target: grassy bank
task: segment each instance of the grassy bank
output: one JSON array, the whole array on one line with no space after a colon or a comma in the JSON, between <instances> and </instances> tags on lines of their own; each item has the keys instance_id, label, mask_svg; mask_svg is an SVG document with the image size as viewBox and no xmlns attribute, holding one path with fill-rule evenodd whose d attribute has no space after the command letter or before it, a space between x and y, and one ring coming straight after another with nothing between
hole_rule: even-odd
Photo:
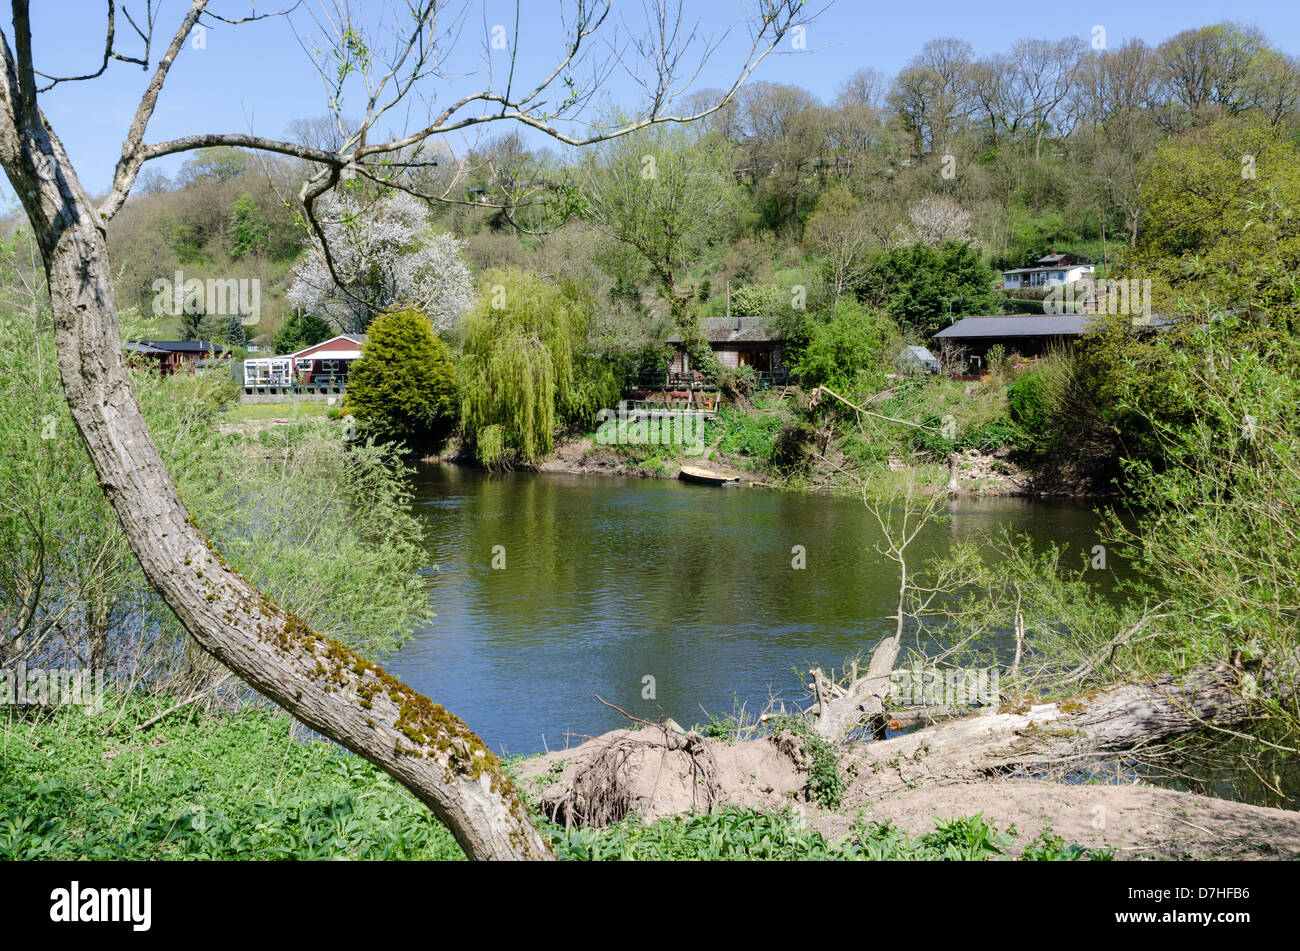
<instances>
[{"instance_id":1,"label":"grassy bank","mask_svg":"<svg viewBox=\"0 0 1300 951\"><path fill-rule=\"evenodd\" d=\"M208 715L180 712L146 731L135 728L154 714L155 703L130 702L114 727L120 709L111 700L102 715L90 718L77 710L41 715L6 715L0 755L0 859L268 859L283 858L446 859L463 857L448 831L393 781L358 758L326 743L294 740L287 716L254 710Z\"/></svg>"},{"instance_id":2,"label":"grassy bank","mask_svg":"<svg viewBox=\"0 0 1300 951\"><path fill-rule=\"evenodd\" d=\"M464 856L449 832L402 787L358 757L324 742L294 736L288 716L255 709L210 714L181 710L148 729L137 728L160 711L157 701L110 699L103 714L89 717L80 710L5 712L0 733L0 859L279 859L458 860ZM560 858L578 860L637 859L994 859L1006 856L1013 839L975 816L938 824L934 832L913 838L887 824L857 824L850 834L830 843L793 813L771 814L732 810L645 825L630 819L608 830L563 830L542 821ZM1042 834L1022 850L1026 858L1104 858Z\"/></svg>"}]
</instances>

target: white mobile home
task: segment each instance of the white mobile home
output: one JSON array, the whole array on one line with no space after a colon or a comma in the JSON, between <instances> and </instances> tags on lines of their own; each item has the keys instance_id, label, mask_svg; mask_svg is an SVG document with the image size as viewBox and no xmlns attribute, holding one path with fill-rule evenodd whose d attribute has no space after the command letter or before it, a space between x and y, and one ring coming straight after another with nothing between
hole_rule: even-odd
<instances>
[{"instance_id":1,"label":"white mobile home","mask_svg":"<svg viewBox=\"0 0 1300 951\"><path fill-rule=\"evenodd\" d=\"M1091 277L1094 271L1094 265L1078 263L1072 255L1052 253L1037 260L1034 266L1003 271L1004 289L1037 288L1058 286L1072 283L1086 277Z\"/></svg>"}]
</instances>

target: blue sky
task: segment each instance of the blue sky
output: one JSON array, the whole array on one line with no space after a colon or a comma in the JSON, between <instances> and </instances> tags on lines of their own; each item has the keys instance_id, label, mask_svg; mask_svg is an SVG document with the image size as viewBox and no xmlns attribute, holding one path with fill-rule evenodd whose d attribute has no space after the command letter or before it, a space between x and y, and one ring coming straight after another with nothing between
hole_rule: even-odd
<instances>
[{"instance_id":1,"label":"blue sky","mask_svg":"<svg viewBox=\"0 0 1300 951\"><path fill-rule=\"evenodd\" d=\"M967 39L981 55L1003 50L1020 37L1092 36L1094 26L1104 26L1110 47L1136 36L1154 44L1185 28L1230 19L1260 27L1276 46L1294 54L1300 50L1300 18L1295 0L1096 0L1088 3L1052 4L1034 0L922 0L882 2L835 0L806 29L806 49L770 56L755 74L758 79L798 84L827 100L846 76L866 66L892 75L930 39L951 35ZM207 29L201 50L188 45L176 62L146 138L151 141L206 131L246 132L282 138L291 119L325 114L325 96L320 80L288 22L275 18L241 26L215 25ZM137 66L113 62L104 78L61 86L44 96L42 105L89 189L100 190L108 184L121 141L148 75ZM101 0L35 0L33 14L36 67L49 74L83 73L97 69L102 52L105 3ZM487 55L497 70L506 65L506 53L486 50L492 26L513 24L514 2L469 2L459 40L446 66L457 78L428 88L438 103L485 84ZM559 0L524 0L518 75L534 79L546 73L560 52ZM687 20L715 39L744 14L740 0L686 0ZM747 45L741 29L715 52L694 88L722 85L732 77ZM182 0L162 0L156 56L189 5ZM643 24L641 0L615 0L615 17L633 31ZM637 89L621 74L607 84L610 102L635 104ZM214 0L212 10L231 17L248 13L250 0ZM118 31L125 52L139 49L119 15ZM292 16L301 36L316 32L302 9ZM0 24L12 43L9 3L0 1ZM181 159L164 159L163 170L174 173ZM425 104L415 103L412 121L424 115ZM374 12L388 4L368 1L361 5ZM319 0L304 0L304 7L319 9ZM260 0L259 13L277 6ZM127 1L128 11L144 5Z\"/></svg>"}]
</instances>

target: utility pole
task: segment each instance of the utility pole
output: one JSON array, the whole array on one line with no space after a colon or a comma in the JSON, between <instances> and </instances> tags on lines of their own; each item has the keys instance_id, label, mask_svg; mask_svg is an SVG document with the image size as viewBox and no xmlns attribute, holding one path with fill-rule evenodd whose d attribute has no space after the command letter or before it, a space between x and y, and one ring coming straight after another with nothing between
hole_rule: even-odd
<instances>
[{"instance_id":1,"label":"utility pole","mask_svg":"<svg viewBox=\"0 0 1300 951\"><path fill-rule=\"evenodd\" d=\"M964 298L958 296L956 297L945 297L941 299L945 302L949 325L953 324L952 303L960 301Z\"/></svg>"}]
</instances>

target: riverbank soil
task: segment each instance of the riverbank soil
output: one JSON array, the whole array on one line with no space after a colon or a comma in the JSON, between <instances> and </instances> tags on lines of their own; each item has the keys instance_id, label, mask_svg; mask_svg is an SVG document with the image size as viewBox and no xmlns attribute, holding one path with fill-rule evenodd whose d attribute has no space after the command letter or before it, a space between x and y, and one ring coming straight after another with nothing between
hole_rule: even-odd
<instances>
[{"instance_id":1,"label":"riverbank soil","mask_svg":"<svg viewBox=\"0 0 1300 951\"><path fill-rule=\"evenodd\" d=\"M778 745L765 738L728 745L710 741L707 758L688 748L666 749L667 732L651 729L614 731L572 748L523 761L517 771L525 789L559 820L598 819L597 825L633 812L645 822L724 805L778 812L794 803L829 842L848 834L858 821L890 822L913 836L933 831L935 820L980 815L1001 832L1015 831L1008 854L1014 858L1044 830L1087 849L1111 849L1116 859L1251 859L1300 857L1300 813L1256 806L1145 785L1080 785L1016 779L949 784L901 791L869 801L858 800L850 781L841 807L827 810L806 799L808 777Z\"/></svg>"},{"instance_id":2,"label":"riverbank soil","mask_svg":"<svg viewBox=\"0 0 1300 951\"><path fill-rule=\"evenodd\" d=\"M810 814L810 822L830 841L846 834L859 817L868 821L889 821L912 836L934 831L934 821L978 814L999 830L1017 829L1010 854L1015 855L1044 830L1088 849L1113 849L1116 859L1192 860L1197 859L1292 859L1300 857L1300 814L1285 810L1255 806L1144 785L1071 785L1030 780L1007 780L910 790L851 811Z\"/></svg>"},{"instance_id":3,"label":"riverbank soil","mask_svg":"<svg viewBox=\"0 0 1300 951\"><path fill-rule=\"evenodd\" d=\"M744 459L733 458L715 451L705 455L661 460L635 461L614 447L597 446L591 437L558 438L554 452L539 464L538 471L577 474L596 474L655 478L674 477L681 464L699 465L738 478L744 483L781 484L785 479L779 474L746 467ZM957 454L954 495L975 497L1038 496L1085 498L1092 496L1087 480L1066 469L1029 470L1017 463L1005 446L989 452L969 449ZM834 446L829 448L829 455L816 458L802 483L804 488L816 490L849 490L858 486L847 473L858 464ZM888 469L895 471L922 467L914 458L890 457ZM934 463L936 474L940 467Z\"/></svg>"},{"instance_id":4,"label":"riverbank soil","mask_svg":"<svg viewBox=\"0 0 1300 951\"><path fill-rule=\"evenodd\" d=\"M595 446L594 440L590 436L558 439L553 453L539 465L539 471L581 474L597 474L634 476L647 474L622 458L615 451Z\"/></svg>"},{"instance_id":5,"label":"riverbank soil","mask_svg":"<svg viewBox=\"0 0 1300 951\"><path fill-rule=\"evenodd\" d=\"M701 466L749 482L760 481L761 476L698 455L689 456L679 451L673 452L674 447L663 448L663 456L638 461L630 458L616 447L597 445L591 436L558 439L552 454L538 465L539 471L575 474L594 474L652 478L675 478L683 465Z\"/></svg>"}]
</instances>

